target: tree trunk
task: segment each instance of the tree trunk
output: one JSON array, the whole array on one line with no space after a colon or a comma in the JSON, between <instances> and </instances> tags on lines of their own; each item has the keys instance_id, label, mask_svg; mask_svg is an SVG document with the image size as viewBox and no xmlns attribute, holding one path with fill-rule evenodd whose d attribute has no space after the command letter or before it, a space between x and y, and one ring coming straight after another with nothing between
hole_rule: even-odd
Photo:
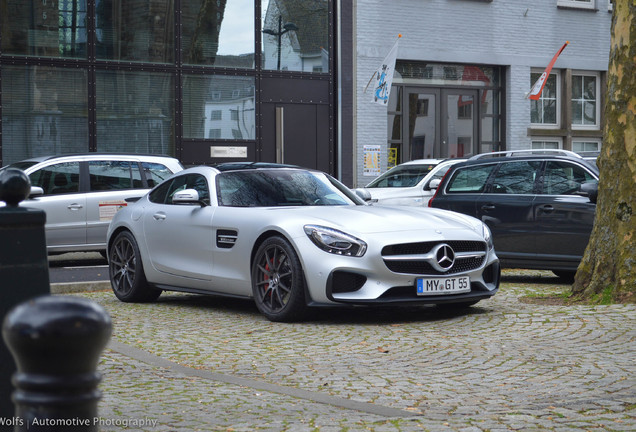
<instances>
[{"instance_id":1,"label":"tree trunk","mask_svg":"<svg viewBox=\"0 0 636 432\"><path fill-rule=\"evenodd\" d=\"M614 2L612 29L605 110L604 140L598 162L600 169L599 194L594 227L582 261L578 269L572 291L575 298L599 303L636 301L636 43L636 0L619 0Z\"/></svg>"}]
</instances>

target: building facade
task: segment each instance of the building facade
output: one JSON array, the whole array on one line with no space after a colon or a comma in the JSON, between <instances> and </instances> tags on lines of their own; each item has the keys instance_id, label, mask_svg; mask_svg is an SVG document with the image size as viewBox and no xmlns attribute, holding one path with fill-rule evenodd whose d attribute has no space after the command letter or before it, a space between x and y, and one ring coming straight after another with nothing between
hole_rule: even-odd
<instances>
[{"instance_id":1,"label":"building facade","mask_svg":"<svg viewBox=\"0 0 636 432\"><path fill-rule=\"evenodd\" d=\"M557 148L578 151L598 150L602 144L602 111L609 54L612 5L609 0L541 0L530 2L523 0L403 0L388 2L380 0L359 0L356 7L355 106L355 184L361 187L393 165L420 158L466 157L478 153L508 149ZM388 106L373 104L373 93L366 85L400 35L396 65ZM568 45L556 62L538 101L531 101L525 97L554 55L567 40Z\"/></svg>"},{"instance_id":2,"label":"building facade","mask_svg":"<svg viewBox=\"0 0 636 432\"><path fill-rule=\"evenodd\" d=\"M418 158L459 157L501 149L560 148L577 151L598 150L602 144L602 110L609 53L611 6L610 0L307 0L0 0L0 165L39 155L86 152L158 153L175 156L187 165L240 161L284 162L324 170L351 186L362 186L395 164ZM393 85L387 107L374 103L370 80L400 34ZM525 95L565 40L570 42L558 59L539 100L530 102Z\"/></svg>"},{"instance_id":3,"label":"building facade","mask_svg":"<svg viewBox=\"0 0 636 432\"><path fill-rule=\"evenodd\" d=\"M53 154L91 152L157 153L175 156L187 165L237 161L275 161L297 164L335 173L340 163L337 150L336 31L339 25L335 1L331 0L0 0L0 166L31 157Z\"/></svg>"}]
</instances>

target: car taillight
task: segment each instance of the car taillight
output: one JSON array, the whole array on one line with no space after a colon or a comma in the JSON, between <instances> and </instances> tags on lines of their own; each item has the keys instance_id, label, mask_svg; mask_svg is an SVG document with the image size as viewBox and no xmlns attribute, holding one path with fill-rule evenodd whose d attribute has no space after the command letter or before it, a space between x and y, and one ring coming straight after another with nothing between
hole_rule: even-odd
<instances>
[{"instance_id":1,"label":"car taillight","mask_svg":"<svg viewBox=\"0 0 636 432\"><path fill-rule=\"evenodd\" d=\"M428 203L428 207L433 207L432 204L433 201L436 197L446 177L451 170L450 169L446 171L446 172L442 178L438 186L435 191L435 194L429 199Z\"/></svg>"}]
</instances>

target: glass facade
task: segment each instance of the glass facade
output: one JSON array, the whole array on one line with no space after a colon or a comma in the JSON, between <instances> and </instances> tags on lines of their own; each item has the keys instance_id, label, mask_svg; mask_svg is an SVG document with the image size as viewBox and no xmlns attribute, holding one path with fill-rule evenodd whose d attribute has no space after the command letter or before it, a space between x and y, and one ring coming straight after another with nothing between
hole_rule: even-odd
<instances>
[{"instance_id":1,"label":"glass facade","mask_svg":"<svg viewBox=\"0 0 636 432\"><path fill-rule=\"evenodd\" d=\"M231 145L234 141L258 146L264 131L259 132L259 86L264 75L282 79L332 80L333 67L329 47L333 45L332 0L99 0L0 0L0 109L1 113L0 166L33 156L94 151L168 154L180 158L185 163L208 163L208 159L183 160L181 153L186 145Z\"/></svg>"},{"instance_id":2,"label":"glass facade","mask_svg":"<svg viewBox=\"0 0 636 432\"><path fill-rule=\"evenodd\" d=\"M97 111L96 115L97 145L96 150L102 152L124 152L162 154L174 155L174 143L172 139L174 104L174 87L173 78L169 73L114 70L106 70L96 72L96 89Z\"/></svg>"},{"instance_id":3,"label":"glass facade","mask_svg":"<svg viewBox=\"0 0 636 432\"><path fill-rule=\"evenodd\" d=\"M2 71L2 145L3 165L30 157L67 153L87 152L88 132L88 121L87 70L79 69L70 69L48 66L3 66Z\"/></svg>"}]
</instances>

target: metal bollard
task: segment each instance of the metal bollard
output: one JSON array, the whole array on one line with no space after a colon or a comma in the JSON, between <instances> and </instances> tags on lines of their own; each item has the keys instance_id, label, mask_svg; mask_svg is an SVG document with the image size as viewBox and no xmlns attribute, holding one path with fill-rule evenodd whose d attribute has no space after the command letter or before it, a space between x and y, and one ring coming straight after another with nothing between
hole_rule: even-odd
<instances>
[{"instance_id":1,"label":"metal bollard","mask_svg":"<svg viewBox=\"0 0 636 432\"><path fill-rule=\"evenodd\" d=\"M14 358L18 369L12 380L17 390L12 394L16 412L13 421L14 431L51 431L70 430L77 432L98 430L97 404L102 394L97 388L102 376L96 370L100 355L109 340L112 330L111 319L105 310L95 302L77 297L63 296L43 296L26 302L13 309L4 320L2 335Z\"/></svg>"},{"instance_id":2,"label":"metal bollard","mask_svg":"<svg viewBox=\"0 0 636 432\"><path fill-rule=\"evenodd\" d=\"M6 202L6 206L0 207L0 323L4 318L10 309L28 299L50 293L48 265L44 227L47 215L41 210L20 207L17 205L29 195L31 186L28 176L21 170L9 168L0 172L0 201ZM10 383L10 379L16 368L12 357L5 345L0 342L0 418L11 418L15 410L11 400L12 387Z\"/></svg>"}]
</instances>

